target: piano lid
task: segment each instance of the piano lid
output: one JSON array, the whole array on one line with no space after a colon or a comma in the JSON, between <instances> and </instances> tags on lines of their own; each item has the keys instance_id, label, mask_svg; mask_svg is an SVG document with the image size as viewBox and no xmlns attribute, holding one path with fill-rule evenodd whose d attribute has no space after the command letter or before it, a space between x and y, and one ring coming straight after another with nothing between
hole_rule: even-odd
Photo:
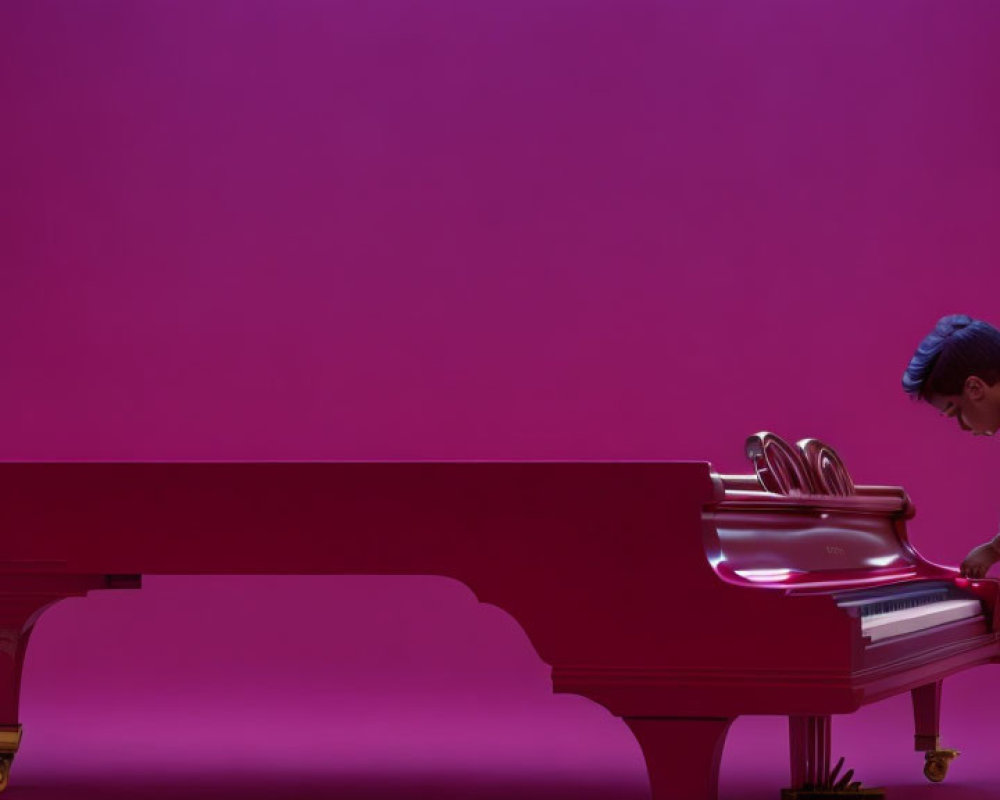
<instances>
[{"instance_id":1,"label":"piano lid","mask_svg":"<svg viewBox=\"0 0 1000 800\"><path fill-rule=\"evenodd\" d=\"M755 469L755 475L714 475L719 501L705 510L705 519L714 535L708 536L710 564L725 581L742 584L807 588L839 587L953 575L950 571L929 563L912 548L906 537L904 520L913 516L914 508L902 487L856 486L841 459L831 447L815 439L803 439L793 447L773 433L762 432L748 438L745 450Z\"/></svg>"}]
</instances>

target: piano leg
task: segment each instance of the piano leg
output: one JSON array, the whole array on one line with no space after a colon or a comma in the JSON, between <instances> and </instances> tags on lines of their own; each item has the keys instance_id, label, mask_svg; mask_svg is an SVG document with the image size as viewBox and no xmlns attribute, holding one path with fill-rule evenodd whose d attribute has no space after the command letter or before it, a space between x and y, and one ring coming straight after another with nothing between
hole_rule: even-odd
<instances>
[{"instance_id":1,"label":"piano leg","mask_svg":"<svg viewBox=\"0 0 1000 800\"><path fill-rule=\"evenodd\" d=\"M85 595L89 590L112 588L138 588L140 576L19 575L0 575L0 792L7 787L12 762L20 744L19 701L22 672L27 645L34 626L44 610L64 598Z\"/></svg>"},{"instance_id":2,"label":"piano leg","mask_svg":"<svg viewBox=\"0 0 1000 800\"><path fill-rule=\"evenodd\" d=\"M734 718L678 718L656 717L623 717L637 739L646 761L653 800L717 800L719 768L726 736Z\"/></svg>"},{"instance_id":3,"label":"piano leg","mask_svg":"<svg viewBox=\"0 0 1000 800\"><path fill-rule=\"evenodd\" d=\"M21 736L21 727L18 721L19 694L24 655L31 628L19 629L13 626L9 627L7 623L0 628L0 791L5 790L8 784L12 761L19 747Z\"/></svg>"},{"instance_id":4,"label":"piano leg","mask_svg":"<svg viewBox=\"0 0 1000 800\"><path fill-rule=\"evenodd\" d=\"M830 772L831 738L831 717L827 716L789 716L790 761L792 789L800 789L807 786L814 787L825 782Z\"/></svg>"},{"instance_id":5,"label":"piano leg","mask_svg":"<svg viewBox=\"0 0 1000 800\"><path fill-rule=\"evenodd\" d=\"M942 681L937 681L916 688L911 691L915 725L915 750L925 752L924 775L933 782L943 781L947 774L950 762L959 755L959 751L940 748L940 713Z\"/></svg>"},{"instance_id":6,"label":"piano leg","mask_svg":"<svg viewBox=\"0 0 1000 800\"><path fill-rule=\"evenodd\" d=\"M915 750L920 751L936 750L939 746L940 714L942 680L915 688L911 692L913 706L915 726Z\"/></svg>"},{"instance_id":7,"label":"piano leg","mask_svg":"<svg viewBox=\"0 0 1000 800\"><path fill-rule=\"evenodd\" d=\"M20 744L21 734L18 711L22 668L28 640L35 620L44 608L39 609L28 619L19 619L23 613L11 615L4 606L0 606L2 617L0 624L0 792L7 788L12 762Z\"/></svg>"}]
</instances>

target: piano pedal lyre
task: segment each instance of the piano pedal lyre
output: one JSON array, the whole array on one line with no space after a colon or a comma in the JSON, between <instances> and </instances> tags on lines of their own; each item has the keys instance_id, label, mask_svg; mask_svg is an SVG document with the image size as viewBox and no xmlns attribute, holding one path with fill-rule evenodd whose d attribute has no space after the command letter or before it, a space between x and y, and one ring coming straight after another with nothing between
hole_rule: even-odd
<instances>
[{"instance_id":1,"label":"piano pedal lyre","mask_svg":"<svg viewBox=\"0 0 1000 800\"><path fill-rule=\"evenodd\" d=\"M0 728L0 792L5 790L9 782L10 770L14 756L18 749L21 737L21 725Z\"/></svg>"},{"instance_id":2,"label":"piano pedal lyre","mask_svg":"<svg viewBox=\"0 0 1000 800\"><path fill-rule=\"evenodd\" d=\"M781 800L835 800L841 798L854 798L854 800L884 800L886 793L884 788L862 788L861 783L853 780L854 770L848 770L841 779L839 775L845 759L841 757L833 769L822 779L813 785L807 784L799 789L782 789Z\"/></svg>"},{"instance_id":3,"label":"piano pedal lyre","mask_svg":"<svg viewBox=\"0 0 1000 800\"><path fill-rule=\"evenodd\" d=\"M845 759L841 756L831 770L831 717L827 715L812 716L789 716L789 722L792 788L782 789L781 800L823 800L841 798L885 800L885 788L862 788L861 783L854 780L854 770L850 769L841 776Z\"/></svg>"},{"instance_id":4,"label":"piano pedal lyre","mask_svg":"<svg viewBox=\"0 0 1000 800\"><path fill-rule=\"evenodd\" d=\"M961 753L953 749L936 749L926 751L925 756L924 774L927 779L933 782L940 782L944 780L947 774L950 763Z\"/></svg>"},{"instance_id":5,"label":"piano pedal lyre","mask_svg":"<svg viewBox=\"0 0 1000 800\"><path fill-rule=\"evenodd\" d=\"M781 800L840 800L844 798L854 798L858 800L869 799L885 800L885 789L869 789L857 788L840 790L826 789L820 789L810 790L806 789L796 790L786 789L782 790Z\"/></svg>"}]
</instances>

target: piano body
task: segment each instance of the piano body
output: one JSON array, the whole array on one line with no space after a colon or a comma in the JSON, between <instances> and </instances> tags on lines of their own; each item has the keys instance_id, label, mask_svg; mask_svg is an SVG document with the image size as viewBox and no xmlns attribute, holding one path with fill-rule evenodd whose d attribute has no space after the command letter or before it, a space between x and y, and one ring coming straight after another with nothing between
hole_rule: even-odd
<instances>
[{"instance_id":1,"label":"piano body","mask_svg":"<svg viewBox=\"0 0 1000 800\"><path fill-rule=\"evenodd\" d=\"M906 690L913 693L917 748L930 752L929 776L941 778L949 755L937 745L941 682L950 673L998 659L995 581L969 582L921 558L907 540L905 525L914 508L899 487L855 487L835 452L813 439L792 446L764 432L746 443L756 474L720 476L705 462L540 462L0 463L0 741L0 782L4 785L21 736L18 701L22 664L31 629L46 606L96 589L139 588L142 574L422 574L448 576L468 585L480 601L502 607L517 620L552 671L554 690L587 696L626 721L644 752L654 800L716 798L719 766L727 729L741 713L789 716L792 789L804 797L830 775L830 717Z\"/></svg>"}]
</instances>

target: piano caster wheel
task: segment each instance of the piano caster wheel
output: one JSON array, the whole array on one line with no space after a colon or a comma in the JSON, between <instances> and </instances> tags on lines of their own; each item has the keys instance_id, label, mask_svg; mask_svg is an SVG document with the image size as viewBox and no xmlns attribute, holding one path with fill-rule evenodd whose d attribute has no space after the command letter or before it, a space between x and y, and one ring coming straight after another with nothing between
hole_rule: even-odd
<instances>
[{"instance_id":1,"label":"piano caster wheel","mask_svg":"<svg viewBox=\"0 0 1000 800\"><path fill-rule=\"evenodd\" d=\"M933 782L940 782L944 780L947 774L950 762L959 755L959 751L953 750L934 750L926 752L925 757L924 775L929 780Z\"/></svg>"}]
</instances>

